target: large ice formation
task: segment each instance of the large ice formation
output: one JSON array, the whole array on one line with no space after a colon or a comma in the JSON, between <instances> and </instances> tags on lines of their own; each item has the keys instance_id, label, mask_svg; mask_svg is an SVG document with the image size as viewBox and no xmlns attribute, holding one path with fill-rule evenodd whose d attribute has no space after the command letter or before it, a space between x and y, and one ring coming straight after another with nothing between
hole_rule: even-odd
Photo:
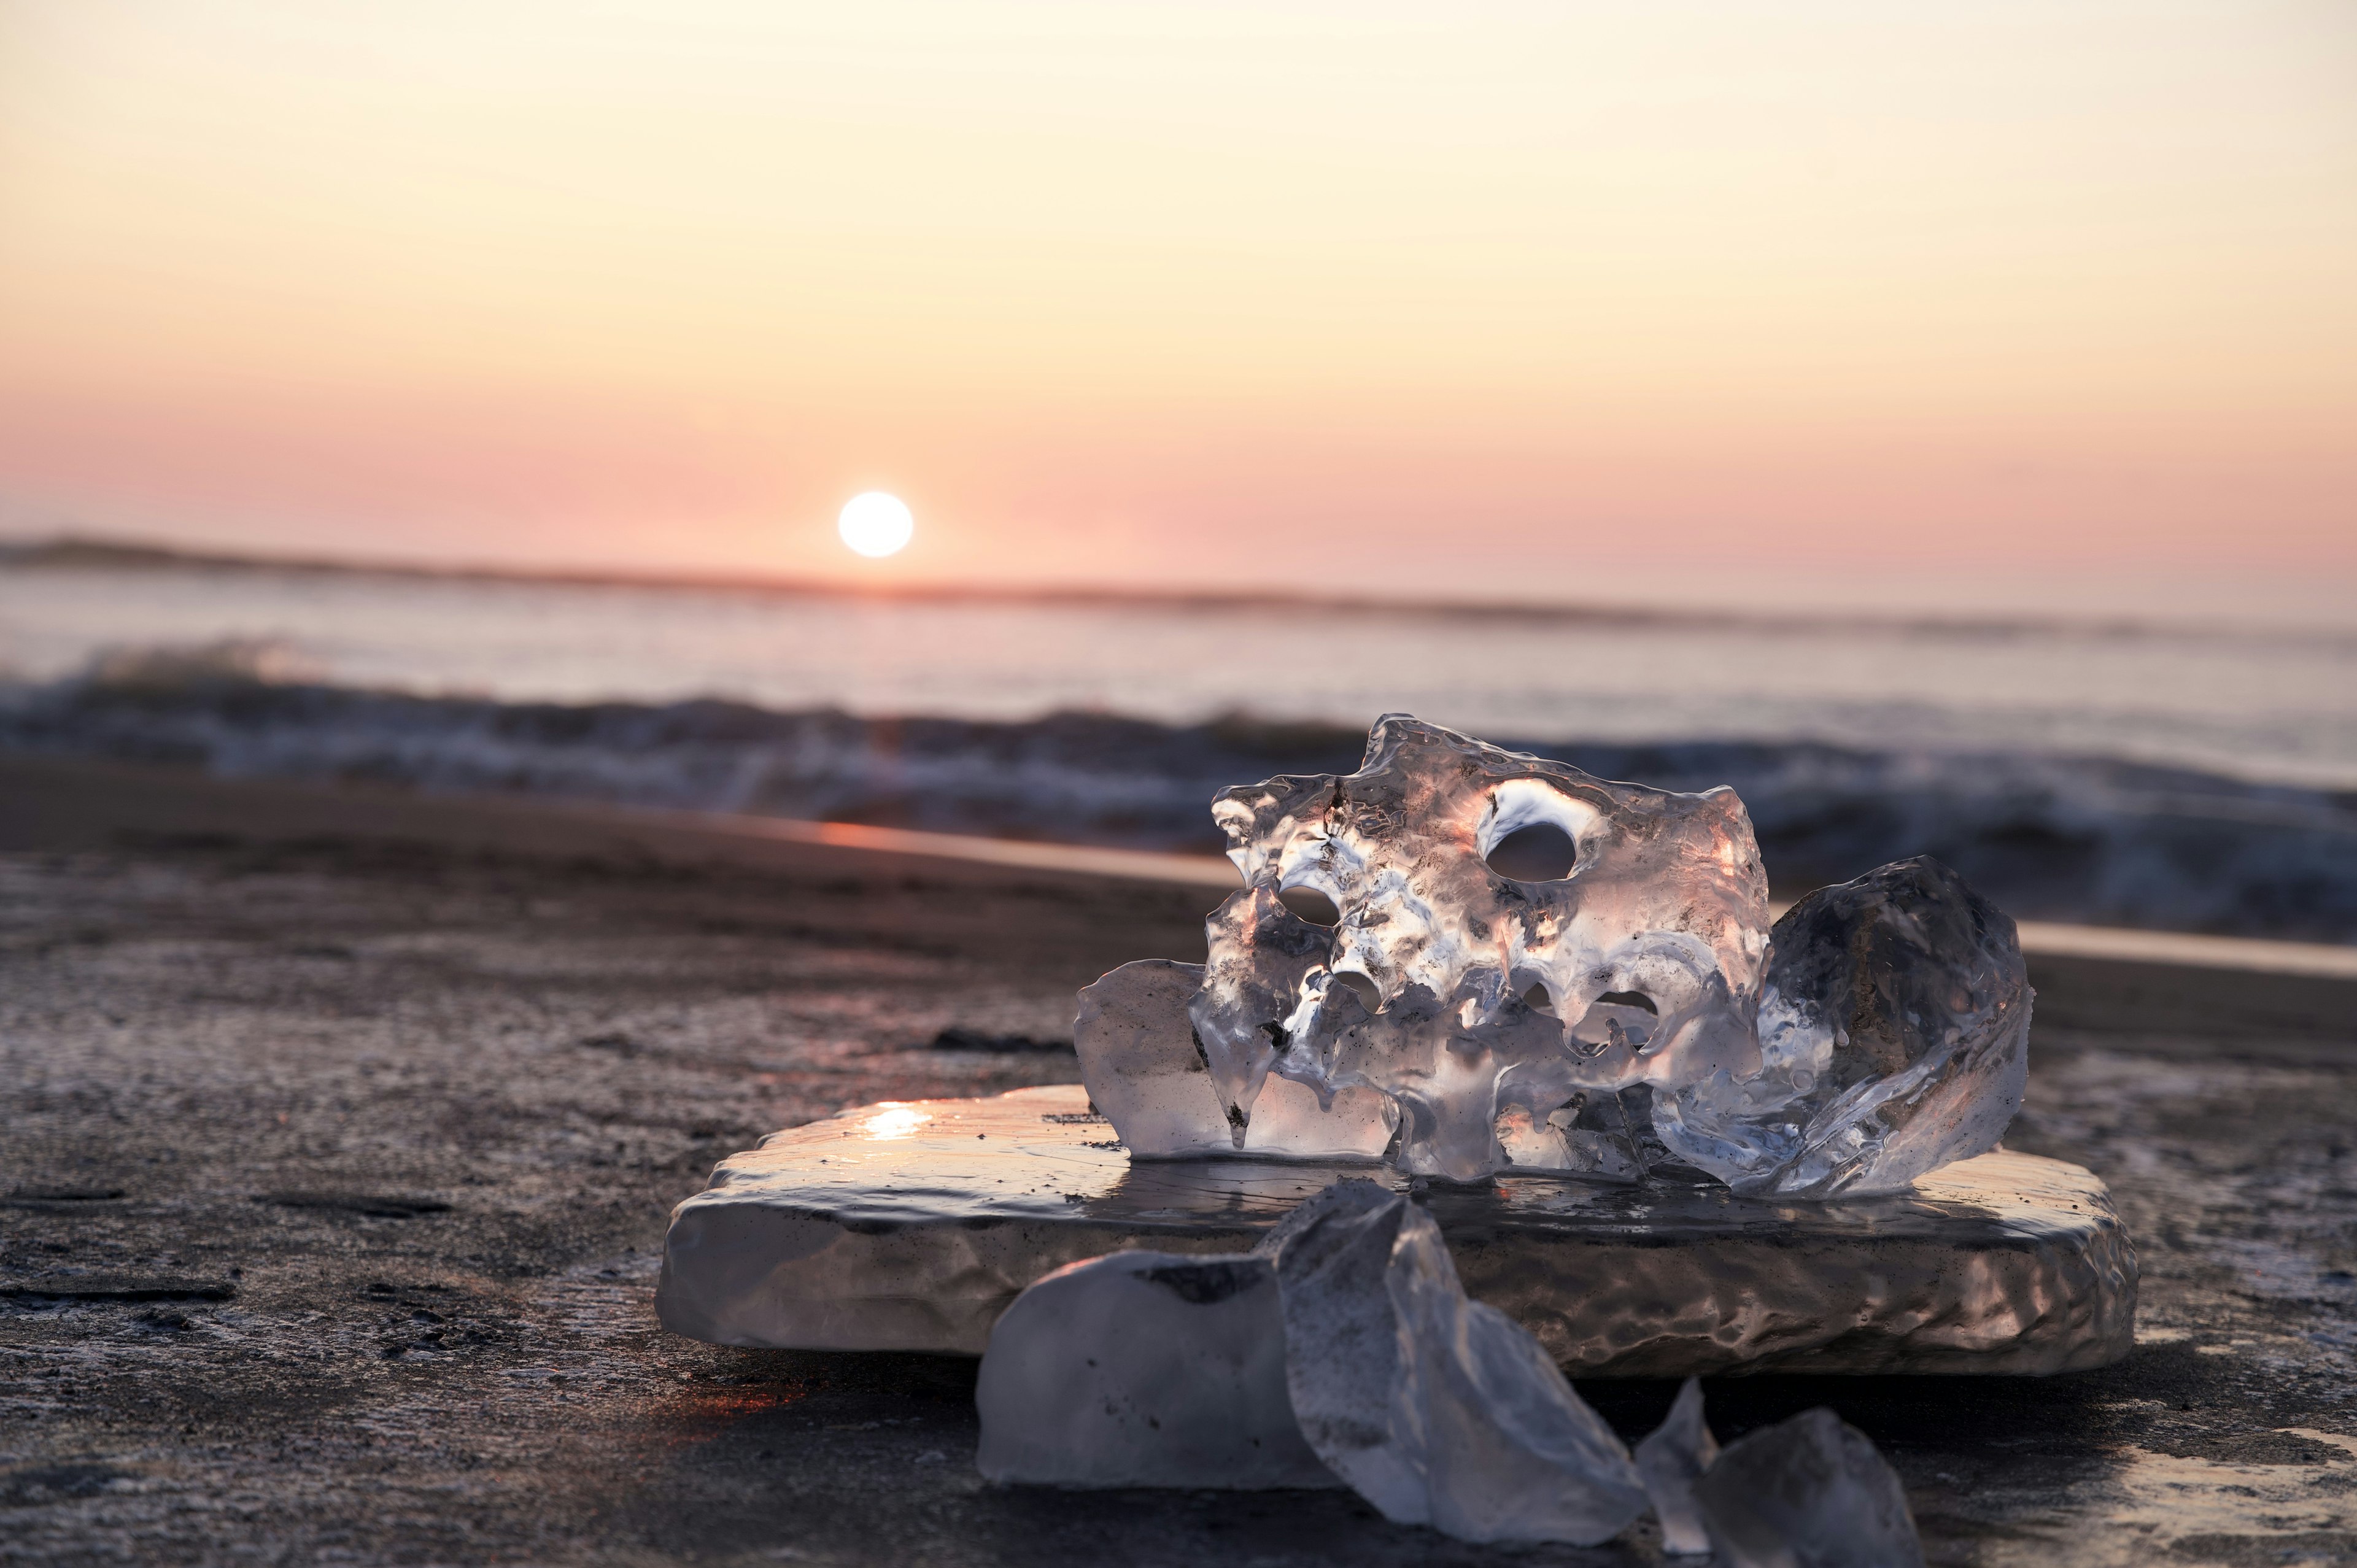
<instances>
[{"instance_id":1,"label":"large ice formation","mask_svg":"<svg viewBox=\"0 0 2357 1568\"><path fill-rule=\"evenodd\" d=\"M1083 991L1075 1036L1091 1097L1137 1156L1237 1153L1296 1158L1383 1157L1408 1174L1470 1182L1511 1167L1631 1181L1674 1159L1745 1190L1817 1196L1897 1191L1931 1168L1993 1148L2019 1101L2030 998L2012 923L1932 860L1905 862L1805 899L1770 930L1765 878L1747 811L1730 789L1687 795L1605 780L1396 714L1377 721L1356 774L1280 778L1224 791L1212 805L1246 885L1209 918L1207 964L1132 963Z\"/></svg>"},{"instance_id":2,"label":"large ice formation","mask_svg":"<svg viewBox=\"0 0 2357 1568\"><path fill-rule=\"evenodd\" d=\"M1342 1180L1302 1204L1250 1254L1188 1258L1156 1252L1121 1252L1063 1268L1030 1286L996 1324L979 1374L980 1469L993 1480L1081 1486L1268 1487L1348 1484L1394 1522L1423 1523L1466 1541L1604 1541L1645 1509L1649 1495L1625 1446L1575 1391L1534 1338L1501 1313L1467 1298L1435 1221L1410 1199L1365 1180Z\"/></svg>"}]
</instances>

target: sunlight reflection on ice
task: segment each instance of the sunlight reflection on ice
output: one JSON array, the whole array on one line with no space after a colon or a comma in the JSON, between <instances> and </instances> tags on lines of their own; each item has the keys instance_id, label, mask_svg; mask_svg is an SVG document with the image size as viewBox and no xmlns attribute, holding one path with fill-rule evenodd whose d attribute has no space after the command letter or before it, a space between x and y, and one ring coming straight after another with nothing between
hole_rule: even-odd
<instances>
[{"instance_id":1,"label":"sunlight reflection on ice","mask_svg":"<svg viewBox=\"0 0 2357 1568\"><path fill-rule=\"evenodd\" d=\"M885 1107L864 1121L863 1128L869 1138L879 1141L910 1137L919 1127L933 1120L931 1114L898 1102L886 1102Z\"/></svg>"}]
</instances>

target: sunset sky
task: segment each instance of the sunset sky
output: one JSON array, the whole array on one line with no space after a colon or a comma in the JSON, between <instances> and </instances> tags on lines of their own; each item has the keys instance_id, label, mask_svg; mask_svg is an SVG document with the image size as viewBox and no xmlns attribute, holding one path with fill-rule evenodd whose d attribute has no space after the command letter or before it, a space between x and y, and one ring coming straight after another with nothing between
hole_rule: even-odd
<instances>
[{"instance_id":1,"label":"sunset sky","mask_svg":"<svg viewBox=\"0 0 2357 1568\"><path fill-rule=\"evenodd\" d=\"M2357 8L2341 0L1551 4L534 3L531 0L0 0L0 534L81 532L365 557L791 573L907 580L1074 581L1587 596L1694 571L1824 570L2100 584L2256 576L2357 585ZM867 489L905 498L918 534L904 554L864 564L834 538L834 509Z\"/></svg>"}]
</instances>

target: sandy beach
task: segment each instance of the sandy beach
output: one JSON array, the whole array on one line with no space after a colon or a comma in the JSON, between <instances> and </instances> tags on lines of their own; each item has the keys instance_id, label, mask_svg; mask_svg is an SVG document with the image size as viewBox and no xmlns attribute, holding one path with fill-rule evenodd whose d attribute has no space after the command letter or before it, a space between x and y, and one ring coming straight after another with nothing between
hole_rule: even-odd
<instances>
[{"instance_id":1,"label":"sandy beach","mask_svg":"<svg viewBox=\"0 0 2357 1568\"><path fill-rule=\"evenodd\" d=\"M852 1103L1072 1080L1071 992L1125 959L1197 956L1214 889L723 835L594 809L457 800L9 758L0 775L0 1562L1085 1563L1656 1563L1650 1534L1613 1549L1496 1552L1388 1525L1348 1494L1059 1493L987 1488L974 1473L971 1361L722 1349L662 1334L651 1305L666 1212L728 1151ZM2041 955L2029 1100L2008 1145L2086 1164L2110 1182L2143 1258L2139 1349L2119 1367L2055 1379L1719 1379L1707 1391L1722 1439L1822 1402L1870 1434L1903 1476L1932 1563L1983 1564L2357 1561L2357 982ZM1624 1381L1582 1391L1632 1439L1667 1409L1671 1385Z\"/></svg>"}]
</instances>

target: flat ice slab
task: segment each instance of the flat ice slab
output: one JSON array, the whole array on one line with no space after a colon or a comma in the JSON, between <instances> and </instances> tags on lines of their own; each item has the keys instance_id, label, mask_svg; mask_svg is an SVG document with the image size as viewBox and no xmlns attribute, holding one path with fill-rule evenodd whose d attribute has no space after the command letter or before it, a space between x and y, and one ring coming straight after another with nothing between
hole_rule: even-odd
<instances>
[{"instance_id":1,"label":"flat ice slab","mask_svg":"<svg viewBox=\"0 0 2357 1568\"><path fill-rule=\"evenodd\" d=\"M1469 1294L1519 1320L1575 1376L1678 1376L1734 1370L2038 1374L2104 1366L2132 1348L2136 1256L2102 1182L2081 1166L1999 1151L1943 1167L1901 1195L1828 1203L1741 1197L1717 1185L1631 1187L1508 1174L1480 1187L1433 1186L1426 1197ZM1057 1266L1125 1248L1181 1252L1242 1252L1297 1204L1345 1173L1399 1187L1406 1179L1383 1167L1232 1159L1133 1162L1078 1086L1052 1086L984 1099L882 1102L774 1135L716 1167L710 1187L673 1210L657 1303L665 1327L709 1342L755 1347L981 1354L994 1321L1023 1288Z\"/></svg>"}]
</instances>

